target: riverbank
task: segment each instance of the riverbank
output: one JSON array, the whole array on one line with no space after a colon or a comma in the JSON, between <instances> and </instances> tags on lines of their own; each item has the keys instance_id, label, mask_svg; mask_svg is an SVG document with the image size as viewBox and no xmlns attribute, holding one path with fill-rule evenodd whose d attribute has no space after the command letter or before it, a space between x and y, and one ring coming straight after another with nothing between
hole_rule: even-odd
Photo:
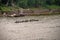
<instances>
[{"instance_id":1,"label":"riverbank","mask_svg":"<svg viewBox=\"0 0 60 40\"><path fill-rule=\"evenodd\" d=\"M0 11L0 16L12 17L16 17L27 16L33 16L46 15L53 15L58 14L59 16L60 12L60 9L28 9L30 8L26 9L18 8L19 9L15 8L15 10L13 7L13 11L11 8L10 11ZM5 7L5 9L6 9L6 8Z\"/></svg>"}]
</instances>

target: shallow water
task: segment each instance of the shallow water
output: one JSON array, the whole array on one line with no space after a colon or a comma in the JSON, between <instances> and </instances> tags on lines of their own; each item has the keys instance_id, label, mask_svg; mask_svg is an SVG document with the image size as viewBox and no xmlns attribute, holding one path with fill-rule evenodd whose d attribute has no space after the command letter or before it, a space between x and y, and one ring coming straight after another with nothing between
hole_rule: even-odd
<instances>
[{"instance_id":1,"label":"shallow water","mask_svg":"<svg viewBox=\"0 0 60 40\"><path fill-rule=\"evenodd\" d=\"M0 40L60 40L60 15L52 15L50 16L32 16L18 17L0 17ZM15 23L15 21L27 20L31 20L29 19L36 19L40 21L27 22L19 23Z\"/></svg>"}]
</instances>

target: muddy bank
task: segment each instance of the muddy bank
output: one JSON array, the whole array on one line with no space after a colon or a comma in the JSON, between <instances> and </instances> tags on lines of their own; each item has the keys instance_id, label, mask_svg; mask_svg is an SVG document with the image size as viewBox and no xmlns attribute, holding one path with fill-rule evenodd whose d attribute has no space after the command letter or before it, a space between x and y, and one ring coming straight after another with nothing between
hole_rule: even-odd
<instances>
[{"instance_id":1,"label":"muddy bank","mask_svg":"<svg viewBox=\"0 0 60 40\"><path fill-rule=\"evenodd\" d=\"M8 11L0 11L0 16L7 16L11 17L10 16L14 17L25 16L30 15L34 15L47 14L58 14L59 13L60 15L60 9L40 9L36 10L26 9L22 9L20 10Z\"/></svg>"}]
</instances>

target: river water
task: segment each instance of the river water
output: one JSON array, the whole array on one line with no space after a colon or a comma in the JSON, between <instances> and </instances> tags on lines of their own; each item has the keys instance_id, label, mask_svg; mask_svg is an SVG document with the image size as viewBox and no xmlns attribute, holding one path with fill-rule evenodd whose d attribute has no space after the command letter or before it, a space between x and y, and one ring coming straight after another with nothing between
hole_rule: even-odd
<instances>
[{"instance_id":1,"label":"river water","mask_svg":"<svg viewBox=\"0 0 60 40\"><path fill-rule=\"evenodd\" d=\"M18 17L0 17L0 40L60 40L60 15L51 15L49 16L32 16ZM31 20L29 19L36 19L40 21L27 22L19 23L15 23L15 21L27 20Z\"/></svg>"}]
</instances>

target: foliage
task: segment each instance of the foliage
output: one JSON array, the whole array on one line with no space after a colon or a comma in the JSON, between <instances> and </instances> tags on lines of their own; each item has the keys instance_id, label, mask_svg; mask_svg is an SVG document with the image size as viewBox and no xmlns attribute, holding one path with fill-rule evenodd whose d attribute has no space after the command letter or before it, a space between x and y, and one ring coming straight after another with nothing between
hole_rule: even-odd
<instances>
[{"instance_id":1,"label":"foliage","mask_svg":"<svg viewBox=\"0 0 60 40\"><path fill-rule=\"evenodd\" d=\"M60 9L60 6L53 5L49 5L51 6L48 6L48 8L53 9Z\"/></svg>"},{"instance_id":2,"label":"foliage","mask_svg":"<svg viewBox=\"0 0 60 40\"><path fill-rule=\"evenodd\" d=\"M35 8L43 6L41 7L47 7L48 4L49 6L52 5L60 6L60 0L0 0L0 6L4 5L7 6L18 6L24 8L31 8L35 7Z\"/></svg>"},{"instance_id":3,"label":"foliage","mask_svg":"<svg viewBox=\"0 0 60 40\"><path fill-rule=\"evenodd\" d=\"M7 6L0 6L0 11L8 11L19 10L19 7L15 7Z\"/></svg>"}]
</instances>

